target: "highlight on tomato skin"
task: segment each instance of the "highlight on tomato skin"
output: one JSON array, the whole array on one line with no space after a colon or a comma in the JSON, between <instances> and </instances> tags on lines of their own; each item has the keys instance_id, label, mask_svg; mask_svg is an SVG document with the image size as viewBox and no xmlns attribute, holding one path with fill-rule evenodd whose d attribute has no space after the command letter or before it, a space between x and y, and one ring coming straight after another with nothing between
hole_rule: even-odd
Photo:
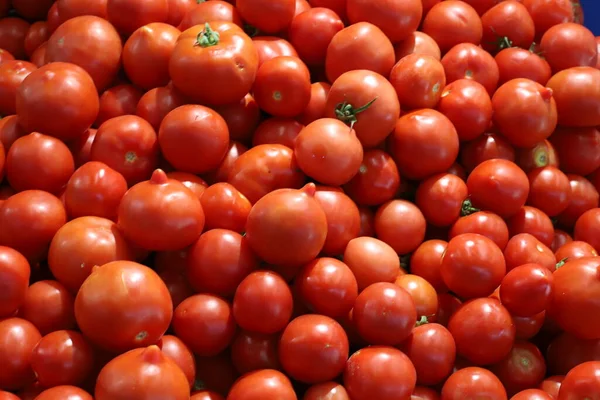
<instances>
[{"instance_id":1,"label":"highlight on tomato skin","mask_svg":"<svg viewBox=\"0 0 600 400\"><path fill-rule=\"evenodd\" d=\"M590 400L600 393L600 117L600 33L592 0L0 0L0 400L471 400Z\"/></svg>"}]
</instances>

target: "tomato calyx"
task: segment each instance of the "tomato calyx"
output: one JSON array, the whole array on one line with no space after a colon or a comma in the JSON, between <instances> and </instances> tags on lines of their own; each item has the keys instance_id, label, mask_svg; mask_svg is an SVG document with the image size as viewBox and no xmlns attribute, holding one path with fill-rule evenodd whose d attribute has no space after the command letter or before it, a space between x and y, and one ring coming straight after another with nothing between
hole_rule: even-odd
<instances>
[{"instance_id":1,"label":"tomato calyx","mask_svg":"<svg viewBox=\"0 0 600 400\"><path fill-rule=\"evenodd\" d=\"M557 263L555 268L557 269L557 270L565 265L569 258L567 257L565 258L564 258L558 262Z\"/></svg>"},{"instance_id":2,"label":"tomato calyx","mask_svg":"<svg viewBox=\"0 0 600 400\"><path fill-rule=\"evenodd\" d=\"M214 46L219 44L220 36L219 32L215 31L210 27L209 23L205 23L204 29L198 34L197 39L195 45L200 46L205 48Z\"/></svg>"},{"instance_id":3,"label":"tomato calyx","mask_svg":"<svg viewBox=\"0 0 600 400\"><path fill-rule=\"evenodd\" d=\"M428 317L424 315L420 317L419 320L416 321L415 326L416 327L424 325L429 323Z\"/></svg>"},{"instance_id":4,"label":"tomato calyx","mask_svg":"<svg viewBox=\"0 0 600 400\"><path fill-rule=\"evenodd\" d=\"M488 44L496 45L499 51L505 49L513 47L513 43L507 36L503 36L499 35L493 27L489 27L494 35L496 35L496 41Z\"/></svg>"},{"instance_id":5,"label":"tomato calyx","mask_svg":"<svg viewBox=\"0 0 600 400\"><path fill-rule=\"evenodd\" d=\"M467 200L464 200L462 205L460 215L463 216L467 216L479 211L481 210L473 206L471 200L469 199L465 199Z\"/></svg>"},{"instance_id":6,"label":"tomato calyx","mask_svg":"<svg viewBox=\"0 0 600 400\"><path fill-rule=\"evenodd\" d=\"M346 101L340 103L336 106L335 113L337 118L341 121L348 124L349 122L351 129L358 120L357 115L367 110L379 97L376 97L367 103L360 107L356 108L355 109L353 105Z\"/></svg>"}]
</instances>

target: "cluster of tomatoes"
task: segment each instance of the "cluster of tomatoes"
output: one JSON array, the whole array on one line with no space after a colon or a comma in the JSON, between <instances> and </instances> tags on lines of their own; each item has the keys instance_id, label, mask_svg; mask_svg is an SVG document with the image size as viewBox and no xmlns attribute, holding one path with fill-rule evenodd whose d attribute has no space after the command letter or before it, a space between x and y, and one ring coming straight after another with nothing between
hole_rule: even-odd
<instances>
[{"instance_id":1,"label":"cluster of tomatoes","mask_svg":"<svg viewBox=\"0 0 600 400\"><path fill-rule=\"evenodd\" d=\"M0 0L0 241L0 400L94 400L571 400L596 399L600 393L600 40L583 26L580 5L570 0L92 0Z\"/></svg>"}]
</instances>

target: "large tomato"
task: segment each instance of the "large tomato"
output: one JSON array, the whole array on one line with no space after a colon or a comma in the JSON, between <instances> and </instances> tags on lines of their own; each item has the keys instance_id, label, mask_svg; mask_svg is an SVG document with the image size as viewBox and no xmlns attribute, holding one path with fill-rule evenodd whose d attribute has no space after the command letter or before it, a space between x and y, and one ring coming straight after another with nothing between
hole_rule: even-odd
<instances>
[{"instance_id":1,"label":"large tomato","mask_svg":"<svg viewBox=\"0 0 600 400\"><path fill-rule=\"evenodd\" d=\"M494 57L498 66L500 77L499 83L502 84L512 79L523 78L532 80L544 86L552 75L551 68L547 61L539 55L529 50L516 47L511 47L502 50Z\"/></svg>"},{"instance_id":2,"label":"large tomato","mask_svg":"<svg viewBox=\"0 0 600 400\"><path fill-rule=\"evenodd\" d=\"M0 112L4 115L16 114L16 93L22 81L33 71L37 69L35 65L27 61L15 60L9 60L5 61L0 61Z\"/></svg>"},{"instance_id":3,"label":"large tomato","mask_svg":"<svg viewBox=\"0 0 600 400\"><path fill-rule=\"evenodd\" d=\"M576 67L563 70L555 74L547 83L547 87L552 89L558 112L558 124L566 126L585 127L600 126L600 70L593 67Z\"/></svg>"},{"instance_id":4,"label":"large tomato","mask_svg":"<svg viewBox=\"0 0 600 400\"><path fill-rule=\"evenodd\" d=\"M578 3L567 0L555 0L551 1L543 0L524 0L523 3L534 21L535 27L536 37L541 38L544 33L553 26L563 23L574 21L574 10Z\"/></svg>"},{"instance_id":5,"label":"large tomato","mask_svg":"<svg viewBox=\"0 0 600 400\"><path fill-rule=\"evenodd\" d=\"M426 221L424 216L417 206L412 203L405 200L396 199L385 203L379 207L375 216L375 230L377 237L392 247L400 255L408 254L415 250L422 242L425 236L426 226Z\"/></svg>"},{"instance_id":6,"label":"large tomato","mask_svg":"<svg viewBox=\"0 0 600 400\"><path fill-rule=\"evenodd\" d=\"M518 392L530 388L535 387L540 384L544 377L546 372L546 366L544 357L537 346L527 341L516 341L510 353L506 358L490 367L503 384L509 395L513 395Z\"/></svg>"},{"instance_id":7,"label":"large tomato","mask_svg":"<svg viewBox=\"0 0 600 400\"><path fill-rule=\"evenodd\" d=\"M205 226L205 230L215 229L218 228L231 230L240 233L244 232L247 219L252 207L250 201L233 186L225 182L220 182L212 185L207 188L200 197L201 204L206 217Z\"/></svg>"},{"instance_id":8,"label":"large tomato","mask_svg":"<svg viewBox=\"0 0 600 400\"><path fill-rule=\"evenodd\" d=\"M20 318L10 318L0 321L0 356L3 361L3 367L0 371L0 388L8 390L17 390L22 388L26 385L35 381L35 376L31 365L32 351L42 337L39 331L32 323Z\"/></svg>"},{"instance_id":9,"label":"large tomato","mask_svg":"<svg viewBox=\"0 0 600 400\"><path fill-rule=\"evenodd\" d=\"M598 53L596 41L593 33L588 29L580 24L571 22L567 22L553 26L546 31L542 37L540 43L540 50L549 64L555 72L573 67L581 67L583 66L596 67L598 59Z\"/></svg>"},{"instance_id":10,"label":"large tomato","mask_svg":"<svg viewBox=\"0 0 600 400\"><path fill-rule=\"evenodd\" d=\"M553 293L553 277L552 272L545 267L538 264L531 263L522 265L511 270L504 278L500 286L500 298L503 305L514 315L524 317L530 317L541 312L546 310L550 304Z\"/></svg>"},{"instance_id":11,"label":"large tomato","mask_svg":"<svg viewBox=\"0 0 600 400\"><path fill-rule=\"evenodd\" d=\"M420 54L432 56L437 60L441 60L441 51L436 41L429 35L420 31L415 31L404 40L394 45L396 60L397 61L410 54Z\"/></svg>"},{"instance_id":12,"label":"large tomato","mask_svg":"<svg viewBox=\"0 0 600 400\"><path fill-rule=\"evenodd\" d=\"M173 85L185 95L201 104L223 105L239 101L249 92L253 84L258 68L258 54L249 36L245 34L239 26L229 22L218 22L211 25L196 25L183 32L179 38L171 55L169 66L169 71Z\"/></svg>"},{"instance_id":13,"label":"large tomato","mask_svg":"<svg viewBox=\"0 0 600 400\"><path fill-rule=\"evenodd\" d=\"M29 264L24 256L17 251L9 247L0 246L0 318L12 316L19 308L25 299L31 273Z\"/></svg>"},{"instance_id":14,"label":"large tomato","mask_svg":"<svg viewBox=\"0 0 600 400\"><path fill-rule=\"evenodd\" d=\"M164 335L161 339L159 346L161 349L162 353L175 362L179 366L186 376L189 383L190 387L194 386L196 375L196 366L195 357L190 348L178 338L172 335Z\"/></svg>"},{"instance_id":15,"label":"large tomato","mask_svg":"<svg viewBox=\"0 0 600 400\"><path fill-rule=\"evenodd\" d=\"M502 49L513 46L527 49L531 46L534 40L535 32L534 22L526 7L518 1L514 0L506 0L499 3L484 13L481 18L483 28L482 47L488 51L495 52Z\"/></svg>"},{"instance_id":16,"label":"large tomato","mask_svg":"<svg viewBox=\"0 0 600 400\"><path fill-rule=\"evenodd\" d=\"M277 36L253 36L252 41L258 53L259 61L259 68L265 62L277 57L288 56L298 58L298 54L293 45L286 40Z\"/></svg>"},{"instance_id":17,"label":"large tomato","mask_svg":"<svg viewBox=\"0 0 600 400\"><path fill-rule=\"evenodd\" d=\"M358 237L349 242L344 252L343 258L344 262L351 270L357 282L359 291L361 291L369 285L380 282L394 282L398 274L400 267L400 261L394 249L389 245L383 241L372 237Z\"/></svg>"},{"instance_id":18,"label":"large tomato","mask_svg":"<svg viewBox=\"0 0 600 400\"><path fill-rule=\"evenodd\" d=\"M562 171L552 165L532 170L528 175L530 187L527 203L545 212L548 216L553 217L565 210L569 203L571 190L568 177Z\"/></svg>"},{"instance_id":19,"label":"large tomato","mask_svg":"<svg viewBox=\"0 0 600 400\"><path fill-rule=\"evenodd\" d=\"M167 287L156 273L147 267L130 261L114 261L93 270L91 275L85 280L78 292L75 302L75 315L79 328L93 343L111 351L120 352L156 343L168 328L173 314L173 306ZM131 297L134 292L135 298Z\"/></svg>"},{"instance_id":20,"label":"large tomato","mask_svg":"<svg viewBox=\"0 0 600 400\"><path fill-rule=\"evenodd\" d=\"M464 202L468 194L468 190L465 182L458 176L448 173L442 173L434 175L427 179L421 182L416 192L415 203L420 209L428 223L437 226L449 226L455 223L460 217Z\"/></svg>"},{"instance_id":21,"label":"large tomato","mask_svg":"<svg viewBox=\"0 0 600 400\"><path fill-rule=\"evenodd\" d=\"M559 393L558 400L573 400L594 397L600 390L600 362L596 361L590 361L581 364L573 368L565 377L561 384Z\"/></svg>"},{"instance_id":22,"label":"large tomato","mask_svg":"<svg viewBox=\"0 0 600 400\"><path fill-rule=\"evenodd\" d=\"M325 213L328 226L326 240L322 250L323 254L332 256L339 255L343 253L349 241L359 236L360 228L360 214L358 208L352 200L344 193L337 188L325 187L319 186L317 190L315 198Z\"/></svg>"}]
</instances>

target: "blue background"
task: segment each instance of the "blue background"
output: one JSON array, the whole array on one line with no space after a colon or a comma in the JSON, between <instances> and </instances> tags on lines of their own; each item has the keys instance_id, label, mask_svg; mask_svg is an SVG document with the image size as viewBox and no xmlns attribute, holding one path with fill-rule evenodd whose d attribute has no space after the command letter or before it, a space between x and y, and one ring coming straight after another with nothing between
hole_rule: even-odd
<instances>
[{"instance_id":1,"label":"blue background","mask_svg":"<svg viewBox=\"0 0 600 400\"><path fill-rule=\"evenodd\" d=\"M600 0L581 0L582 5L584 13L584 23L596 36L600 36Z\"/></svg>"}]
</instances>

